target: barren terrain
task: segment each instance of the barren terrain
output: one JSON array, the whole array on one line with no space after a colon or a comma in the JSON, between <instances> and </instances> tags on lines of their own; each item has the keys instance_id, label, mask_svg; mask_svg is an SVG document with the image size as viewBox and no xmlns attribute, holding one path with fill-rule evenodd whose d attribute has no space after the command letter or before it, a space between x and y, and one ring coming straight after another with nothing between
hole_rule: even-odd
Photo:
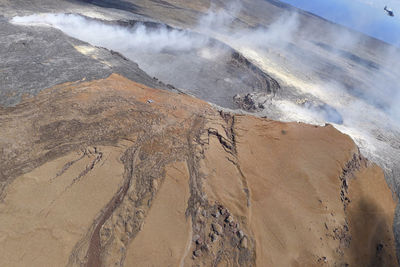
<instances>
[{"instance_id":1,"label":"barren terrain","mask_svg":"<svg viewBox=\"0 0 400 267\"><path fill-rule=\"evenodd\" d=\"M13 153L2 153L2 202L1 207L2 248L1 265L14 266L75 266L190 265L271 266L337 265L348 263L352 265L396 266L396 257L392 225L395 203L379 168L361 156L353 141L330 126L320 127L296 123L284 123L242 115L219 112L204 102L188 96L150 88L114 74L107 79L64 84L48 89L12 108L3 108L1 115L2 133L2 148Z\"/></svg>"},{"instance_id":2,"label":"barren terrain","mask_svg":"<svg viewBox=\"0 0 400 267\"><path fill-rule=\"evenodd\" d=\"M397 87L398 51L384 43L344 28L274 0L245 0L240 7L229 5L223 1L141 0L137 1L79 0L0 0L0 189L0 266L372 266L398 266L398 253L400 246L399 169L400 133L393 104ZM343 42L350 35L356 42Z\"/></svg>"}]
</instances>

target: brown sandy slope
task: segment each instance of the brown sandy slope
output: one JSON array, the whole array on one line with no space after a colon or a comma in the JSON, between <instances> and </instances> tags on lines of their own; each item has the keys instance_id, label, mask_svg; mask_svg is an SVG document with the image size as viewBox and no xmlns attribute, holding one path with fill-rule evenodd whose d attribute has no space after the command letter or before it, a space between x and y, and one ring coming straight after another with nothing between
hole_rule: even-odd
<instances>
[{"instance_id":1,"label":"brown sandy slope","mask_svg":"<svg viewBox=\"0 0 400 267\"><path fill-rule=\"evenodd\" d=\"M0 266L326 266L396 266L392 226L395 203L379 168L362 157L352 140L330 126L322 127L293 123L283 123L241 115L233 115L217 111L206 103L188 96L149 88L114 74L107 79L88 82L67 83L47 90L15 107L0 109L0 202Z\"/></svg>"}]
</instances>

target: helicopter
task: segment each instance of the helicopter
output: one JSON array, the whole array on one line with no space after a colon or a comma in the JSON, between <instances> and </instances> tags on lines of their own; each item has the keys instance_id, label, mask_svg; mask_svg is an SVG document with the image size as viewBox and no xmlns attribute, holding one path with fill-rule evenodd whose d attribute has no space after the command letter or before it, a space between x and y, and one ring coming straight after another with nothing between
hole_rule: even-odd
<instances>
[{"instance_id":1,"label":"helicopter","mask_svg":"<svg viewBox=\"0 0 400 267\"><path fill-rule=\"evenodd\" d=\"M393 17L394 15L394 14L393 10L387 8L387 6L385 6L384 9L387 13L389 17L390 16Z\"/></svg>"}]
</instances>

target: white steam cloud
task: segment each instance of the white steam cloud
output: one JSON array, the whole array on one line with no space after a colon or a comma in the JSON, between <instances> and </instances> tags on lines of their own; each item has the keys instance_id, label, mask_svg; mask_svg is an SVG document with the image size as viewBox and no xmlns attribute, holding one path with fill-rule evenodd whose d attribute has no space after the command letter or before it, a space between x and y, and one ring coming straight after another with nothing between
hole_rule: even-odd
<instances>
[{"instance_id":1,"label":"white steam cloud","mask_svg":"<svg viewBox=\"0 0 400 267\"><path fill-rule=\"evenodd\" d=\"M40 15L33 15L22 17L13 17L12 22L16 24L21 24L49 26L56 28L75 38L86 41L96 46L100 46L125 52L139 50L144 52L148 51L157 52L164 50L170 50L185 51L204 46L209 40L203 37L190 35L186 31L169 30L165 27L150 29L142 24L140 24L132 29L125 28L125 27L102 23L99 21L88 19L82 16L73 14L42 14Z\"/></svg>"}]
</instances>

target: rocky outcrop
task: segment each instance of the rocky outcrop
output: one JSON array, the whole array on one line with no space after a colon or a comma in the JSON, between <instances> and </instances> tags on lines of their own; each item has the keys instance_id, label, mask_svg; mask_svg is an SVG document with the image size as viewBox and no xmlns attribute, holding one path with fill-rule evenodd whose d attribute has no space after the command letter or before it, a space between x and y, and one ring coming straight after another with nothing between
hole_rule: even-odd
<instances>
[{"instance_id":1,"label":"rocky outcrop","mask_svg":"<svg viewBox=\"0 0 400 267\"><path fill-rule=\"evenodd\" d=\"M186 95L147 87L115 74L105 79L63 84L40 92L36 97L25 100L16 106L0 109L0 162L1 186L0 221L0 266L142 266L154 265L193 266L320 266L397 266L392 226L395 204L380 168L362 157L351 139L330 126L320 127L296 123L284 123L248 116L219 112L206 103Z\"/></svg>"}]
</instances>

